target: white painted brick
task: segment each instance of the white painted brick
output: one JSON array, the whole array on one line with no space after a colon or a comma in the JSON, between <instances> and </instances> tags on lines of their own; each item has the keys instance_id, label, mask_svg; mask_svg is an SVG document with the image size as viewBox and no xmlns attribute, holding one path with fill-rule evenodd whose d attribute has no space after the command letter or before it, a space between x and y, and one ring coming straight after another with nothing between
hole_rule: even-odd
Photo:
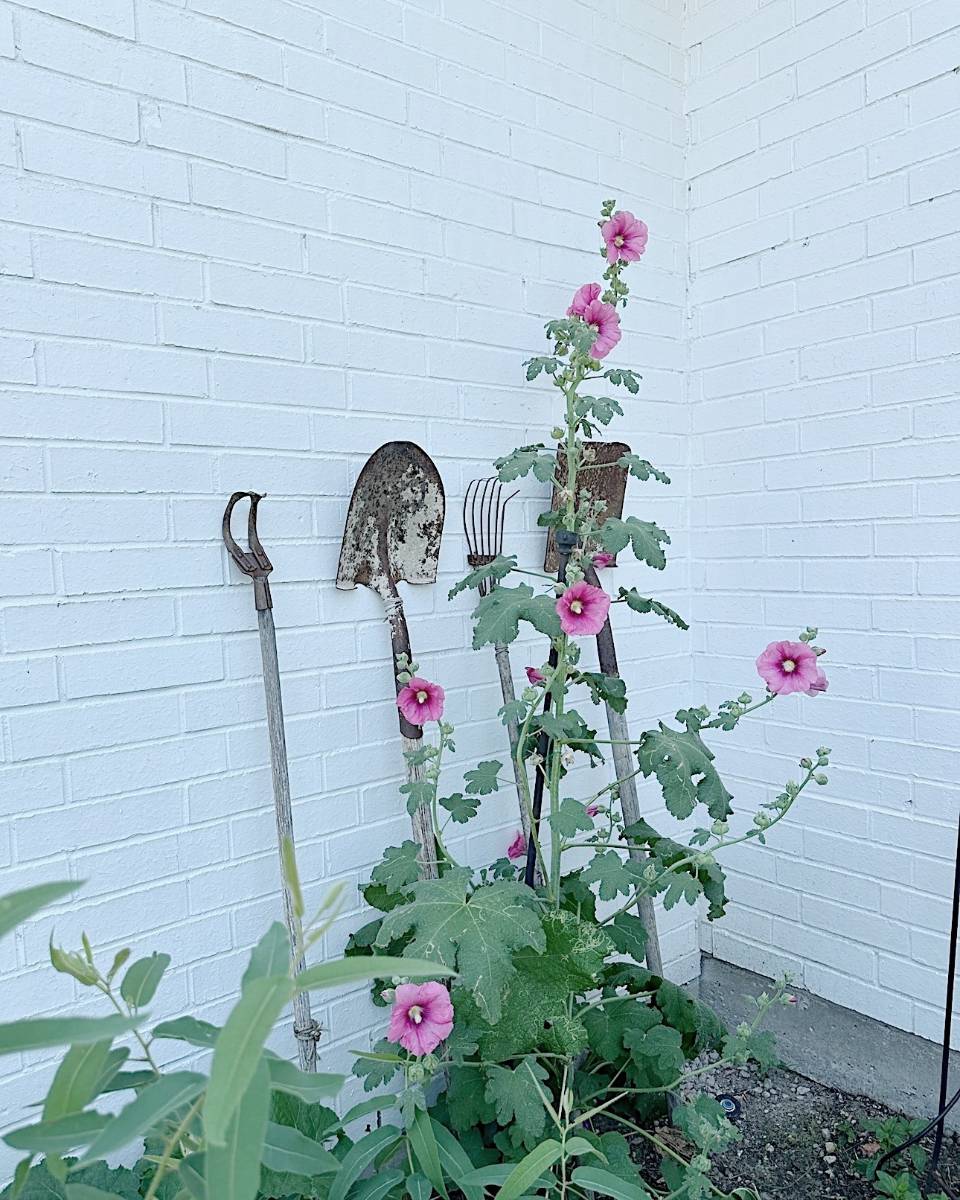
<instances>
[{"instance_id":1,"label":"white painted brick","mask_svg":"<svg viewBox=\"0 0 960 1200\"><path fill-rule=\"evenodd\" d=\"M301 449L309 442L309 419L307 414L280 408L262 409L251 407L226 406L220 403L203 404L184 402L173 407L171 413L171 442L192 445L237 445L244 446L254 444L279 448Z\"/></svg>"},{"instance_id":2,"label":"white painted brick","mask_svg":"<svg viewBox=\"0 0 960 1200\"><path fill-rule=\"evenodd\" d=\"M141 108L144 141L149 145L270 175L281 176L285 171L285 147L279 134L254 129L171 104L144 103Z\"/></svg>"},{"instance_id":3,"label":"white painted brick","mask_svg":"<svg viewBox=\"0 0 960 1200\"><path fill-rule=\"evenodd\" d=\"M126 342L151 343L154 337L154 305L150 301L12 279L0 277L0 320L6 328L33 332L96 338Z\"/></svg>"},{"instance_id":4,"label":"white painted brick","mask_svg":"<svg viewBox=\"0 0 960 1200\"><path fill-rule=\"evenodd\" d=\"M1 173L0 178L0 217L5 220L126 241L147 244L151 241L151 218L149 202L144 198L110 194L65 184L52 180L42 180Z\"/></svg>"},{"instance_id":5,"label":"white painted brick","mask_svg":"<svg viewBox=\"0 0 960 1200\"><path fill-rule=\"evenodd\" d=\"M341 315L340 293L337 285L306 276L281 274L275 271L253 270L246 267L212 263L209 270L210 299L218 305L251 309L261 309L269 312L337 321Z\"/></svg>"},{"instance_id":6,"label":"white painted brick","mask_svg":"<svg viewBox=\"0 0 960 1200\"><path fill-rule=\"evenodd\" d=\"M158 53L136 42L85 30L76 25L26 12L21 15L20 36L23 58L30 63L111 87L165 99L186 101L184 66L177 58ZM129 97L123 97L122 104L129 104Z\"/></svg>"},{"instance_id":7,"label":"white painted brick","mask_svg":"<svg viewBox=\"0 0 960 1200\"><path fill-rule=\"evenodd\" d=\"M314 230L326 227L326 200L321 191L204 163L195 163L192 167L192 194L194 201L210 208L221 208Z\"/></svg>"},{"instance_id":8,"label":"white painted brick","mask_svg":"<svg viewBox=\"0 0 960 1200\"><path fill-rule=\"evenodd\" d=\"M67 507L58 498L46 497L25 502L21 499L0 499L0 518L4 523L6 543L14 545L39 544L52 545L66 541L98 543L162 541L166 533L166 517L164 503L161 498L115 499L79 496L72 499Z\"/></svg>"},{"instance_id":9,"label":"white painted brick","mask_svg":"<svg viewBox=\"0 0 960 1200\"><path fill-rule=\"evenodd\" d=\"M842 305L838 304L827 310L804 313L767 323L764 330L764 341L766 349L771 352L820 344L835 338L845 338L864 333L870 328L869 304L864 300Z\"/></svg>"},{"instance_id":10,"label":"white painted brick","mask_svg":"<svg viewBox=\"0 0 960 1200\"><path fill-rule=\"evenodd\" d=\"M201 356L176 351L90 342L63 342L45 341L42 349L45 381L50 386L82 389L187 396L203 396L206 392L206 374ZM128 404L116 409L120 412L126 410L131 419L135 419L136 408ZM114 437L121 431L113 426Z\"/></svg>"},{"instance_id":11,"label":"white painted brick","mask_svg":"<svg viewBox=\"0 0 960 1200\"><path fill-rule=\"evenodd\" d=\"M904 49L909 44L909 24L906 16L895 16L886 21L871 25L853 36L839 40L836 44L805 60L798 66L798 85L801 93L814 91L837 79L852 74Z\"/></svg>"},{"instance_id":12,"label":"white painted brick","mask_svg":"<svg viewBox=\"0 0 960 1200\"><path fill-rule=\"evenodd\" d=\"M178 644L169 645L163 642L112 652L107 660L102 653L67 655L62 660L65 698L72 699L135 692L140 693L159 688L175 688L193 684L207 683L223 678L222 650L216 642L202 642L192 639Z\"/></svg>"},{"instance_id":13,"label":"white painted brick","mask_svg":"<svg viewBox=\"0 0 960 1200\"><path fill-rule=\"evenodd\" d=\"M159 404L148 401L132 402L128 399L102 399L92 413L88 398L79 396L17 392L0 394L0 406L3 412L5 433L11 436L101 441L113 441L127 437L137 441L159 443L162 439L162 411Z\"/></svg>"},{"instance_id":14,"label":"white painted brick","mask_svg":"<svg viewBox=\"0 0 960 1200\"><path fill-rule=\"evenodd\" d=\"M814 308L823 305L831 305L860 296L867 296L908 285L911 277L911 264L909 256L905 252L886 257L866 260L801 281L796 289L800 308Z\"/></svg>"},{"instance_id":15,"label":"white painted brick","mask_svg":"<svg viewBox=\"0 0 960 1200\"><path fill-rule=\"evenodd\" d=\"M21 62L11 62L4 65L0 85L0 110L70 128L89 131L128 141L136 141L139 127L137 99L129 95L119 95L107 88L70 79Z\"/></svg>"},{"instance_id":16,"label":"white painted brick","mask_svg":"<svg viewBox=\"0 0 960 1200\"><path fill-rule=\"evenodd\" d=\"M910 202L914 204L959 191L957 172L960 167L960 154L953 154L914 168L909 174L909 190Z\"/></svg>"},{"instance_id":17,"label":"white painted brick","mask_svg":"<svg viewBox=\"0 0 960 1200\"><path fill-rule=\"evenodd\" d=\"M915 47L896 57L867 71L866 76L867 100L871 102L911 87L951 70L956 66L960 35L952 34Z\"/></svg>"},{"instance_id":18,"label":"white painted brick","mask_svg":"<svg viewBox=\"0 0 960 1200\"><path fill-rule=\"evenodd\" d=\"M301 236L292 229L231 217L214 210L185 209L162 205L159 209L160 244L167 248L201 254L212 258L297 270L302 266Z\"/></svg>"},{"instance_id":19,"label":"white painted brick","mask_svg":"<svg viewBox=\"0 0 960 1200\"><path fill-rule=\"evenodd\" d=\"M343 408L346 404L346 392L344 372L307 365L297 365L236 358L224 358L216 361L213 368L213 396L221 400L246 402L288 404L317 408Z\"/></svg>"},{"instance_id":20,"label":"white painted brick","mask_svg":"<svg viewBox=\"0 0 960 1200\"><path fill-rule=\"evenodd\" d=\"M200 263L177 256L95 242L57 237L37 237L34 242L35 278L123 292L160 295L185 299L203 299L203 275Z\"/></svg>"},{"instance_id":21,"label":"white painted brick","mask_svg":"<svg viewBox=\"0 0 960 1200\"><path fill-rule=\"evenodd\" d=\"M794 219L795 236L803 237L824 232L903 208L906 202L906 181L900 177L882 178L844 192L835 198L830 197L797 210Z\"/></svg>"},{"instance_id":22,"label":"white painted brick","mask_svg":"<svg viewBox=\"0 0 960 1200\"><path fill-rule=\"evenodd\" d=\"M188 59L196 60L234 72L274 82L282 80L282 54L279 44L220 21L151 0L138 0L138 37L142 43Z\"/></svg>"},{"instance_id":23,"label":"white painted brick","mask_svg":"<svg viewBox=\"0 0 960 1200\"><path fill-rule=\"evenodd\" d=\"M10 337L2 337L0 341L0 380L7 383L24 384L32 384L36 382L35 343L30 339Z\"/></svg>"},{"instance_id":24,"label":"white painted brick","mask_svg":"<svg viewBox=\"0 0 960 1200\"><path fill-rule=\"evenodd\" d=\"M904 330L891 333L870 335L816 348L805 348L802 354L802 374L806 377L823 377L855 371L872 370L910 360L913 345L912 332Z\"/></svg>"},{"instance_id":25,"label":"white painted brick","mask_svg":"<svg viewBox=\"0 0 960 1200\"><path fill-rule=\"evenodd\" d=\"M296 322L276 317L259 317L252 314L173 303L165 303L160 306L161 340L165 345L187 348L261 355L267 357L301 359L303 342L301 328Z\"/></svg>"}]
</instances>

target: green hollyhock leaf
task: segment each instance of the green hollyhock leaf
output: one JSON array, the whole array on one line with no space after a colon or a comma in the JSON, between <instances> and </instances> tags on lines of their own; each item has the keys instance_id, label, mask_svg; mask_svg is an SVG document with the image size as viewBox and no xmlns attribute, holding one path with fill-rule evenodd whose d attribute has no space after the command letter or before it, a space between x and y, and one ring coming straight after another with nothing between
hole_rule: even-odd
<instances>
[{"instance_id":1,"label":"green hollyhock leaf","mask_svg":"<svg viewBox=\"0 0 960 1200\"><path fill-rule=\"evenodd\" d=\"M719 1151L740 1138L740 1133L727 1117L719 1103L712 1097L701 1094L693 1102L682 1105L675 1109L672 1116L673 1123L689 1141L702 1150L711 1153Z\"/></svg>"},{"instance_id":2,"label":"green hollyhock leaf","mask_svg":"<svg viewBox=\"0 0 960 1200\"><path fill-rule=\"evenodd\" d=\"M413 815L422 806L429 806L433 799L435 783L428 779L413 779L400 786L399 790L401 794L406 796L406 808L408 815Z\"/></svg>"},{"instance_id":3,"label":"green hollyhock leaf","mask_svg":"<svg viewBox=\"0 0 960 1200\"><path fill-rule=\"evenodd\" d=\"M587 1029L591 1049L610 1063L615 1063L623 1057L627 1034L643 1037L648 1030L660 1023L660 1014L635 997L627 998L612 996L604 1005L588 1010L583 1017L583 1022Z\"/></svg>"},{"instance_id":4,"label":"green hollyhock leaf","mask_svg":"<svg viewBox=\"0 0 960 1200\"><path fill-rule=\"evenodd\" d=\"M514 1144L532 1148L537 1145L544 1130L547 1115L538 1085L543 1086L549 1078L547 1070L534 1058L527 1057L514 1067L489 1066L486 1072L485 1099L495 1107L497 1120L501 1126L512 1126L511 1135Z\"/></svg>"},{"instance_id":5,"label":"green hollyhock leaf","mask_svg":"<svg viewBox=\"0 0 960 1200\"><path fill-rule=\"evenodd\" d=\"M457 823L466 823L477 815L480 799L475 796L465 796L461 793L454 793L452 796L439 798L439 805L451 814L453 821Z\"/></svg>"},{"instance_id":6,"label":"green hollyhock leaf","mask_svg":"<svg viewBox=\"0 0 960 1200\"><path fill-rule=\"evenodd\" d=\"M599 896L602 901L614 900L618 894L629 895L638 882L638 869L628 860L624 860L618 852L612 849L608 849L595 855L583 872L582 878L585 883L599 883Z\"/></svg>"},{"instance_id":7,"label":"green hollyhock leaf","mask_svg":"<svg viewBox=\"0 0 960 1200\"><path fill-rule=\"evenodd\" d=\"M557 812L552 814L548 818L551 829L557 834L565 838L572 838L580 831L589 831L593 829L593 819L587 815L585 806L574 798L568 797L562 800Z\"/></svg>"},{"instance_id":8,"label":"green hollyhock leaf","mask_svg":"<svg viewBox=\"0 0 960 1200\"><path fill-rule=\"evenodd\" d=\"M414 901L391 911L385 917L376 944L381 947L411 931L413 938L405 953L412 957L436 961L458 972L460 984L472 990L476 1004L485 1020L495 1024L500 1018L502 991L515 972L511 955L526 946L542 952L546 938L535 911L536 896L521 883L502 881L471 891L471 870L456 867L440 879L420 881L412 886Z\"/></svg>"},{"instance_id":9,"label":"green hollyhock leaf","mask_svg":"<svg viewBox=\"0 0 960 1200\"><path fill-rule=\"evenodd\" d=\"M552 639L561 635L560 619L556 612L556 597L548 595L534 595L533 588L526 584L521 584L514 588L497 586L486 596L481 599L474 613L475 621L473 648L478 649L487 644L510 643L518 637L520 620L526 620L539 631Z\"/></svg>"},{"instance_id":10,"label":"green hollyhock leaf","mask_svg":"<svg viewBox=\"0 0 960 1200\"><path fill-rule=\"evenodd\" d=\"M644 482L652 478L665 485L669 485L671 481L668 475L655 467L647 460L643 459L632 453L628 453L621 456L617 463L618 466L627 468L630 474Z\"/></svg>"},{"instance_id":11,"label":"green hollyhock leaf","mask_svg":"<svg viewBox=\"0 0 960 1200\"><path fill-rule=\"evenodd\" d=\"M509 454L493 461L501 482L508 482L524 476L531 472L539 482L550 482L553 478L556 466L555 455L543 453L546 447L541 443L517 448Z\"/></svg>"},{"instance_id":12,"label":"green hollyhock leaf","mask_svg":"<svg viewBox=\"0 0 960 1200\"><path fill-rule=\"evenodd\" d=\"M499 787L498 777L503 765L502 763L496 760L488 760L478 763L477 767L464 772L465 790L469 795L483 796L497 791Z\"/></svg>"},{"instance_id":13,"label":"green hollyhock leaf","mask_svg":"<svg viewBox=\"0 0 960 1200\"><path fill-rule=\"evenodd\" d=\"M419 877L417 858L419 847L414 840L406 840L398 847L388 847L384 853L383 859L372 871L371 878L374 883L383 885L388 895L407 892L409 888Z\"/></svg>"},{"instance_id":14,"label":"green hollyhock leaf","mask_svg":"<svg viewBox=\"0 0 960 1200\"><path fill-rule=\"evenodd\" d=\"M521 725L526 716L527 709L527 705L525 701L515 699L506 703L499 711L499 715L504 726L508 726L511 724Z\"/></svg>"},{"instance_id":15,"label":"green hollyhock leaf","mask_svg":"<svg viewBox=\"0 0 960 1200\"><path fill-rule=\"evenodd\" d=\"M485 1097L486 1080L483 1070L478 1064L464 1064L450 1067L449 1072L449 1085L445 1095L447 1108L453 1128L462 1132L494 1119L494 1107Z\"/></svg>"},{"instance_id":16,"label":"green hollyhock leaf","mask_svg":"<svg viewBox=\"0 0 960 1200\"><path fill-rule=\"evenodd\" d=\"M589 687L594 703L607 703L614 712L621 713L625 712L627 706L626 691L626 684L622 677L590 672L582 672L579 679Z\"/></svg>"},{"instance_id":17,"label":"green hollyhock leaf","mask_svg":"<svg viewBox=\"0 0 960 1200\"><path fill-rule=\"evenodd\" d=\"M389 1082L399 1069L400 1064L397 1060L397 1046L383 1038L377 1041L372 1053L383 1057L364 1057L356 1059L353 1066L353 1074L364 1081L364 1091L373 1091Z\"/></svg>"},{"instance_id":18,"label":"green hollyhock leaf","mask_svg":"<svg viewBox=\"0 0 960 1200\"><path fill-rule=\"evenodd\" d=\"M646 1031L636 1029L627 1031L624 1036L624 1043L643 1078L651 1078L653 1083L670 1083L679 1076L686 1060L682 1047L681 1033L659 1022Z\"/></svg>"},{"instance_id":19,"label":"green hollyhock leaf","mask_svg":"<svg viewBox=\"0 0 960 1200\"><path fill-rule=\"evenodd\" d=\"M478 567L470 572L449 590L448 599L452 600L460 592L477 588L487 580L498 581L517 568L517 559L515 555L508 556L498 555L490 562Z\"/></svg>"},{"instance_id":20,"label":"green hollyhock leaf","mask_svg":"<svg viewBox=\"0 0 960 1200\"><path fill-rule=\"evenodd\" d=\"M698 803L703 804L714 820L723 820L732 813L732 796L725 788L713 764L714 756L696 731L674 731L661 722L658 730L647 731L642 736L638 751L638 762L645 777L655 774L661 786L666 805L670 813L680 821L689 817Z\"/></svg>"},{"instance_id":21,"label":"green hollyhock leaf","mask_svg":"<svg viewBox=\"0 0 960 1200\"><path fill-rule=\"evenodd\" d=\"M698 880L695 876L687 874L669 876L669 881L664 892L663 901L665 909L670 910L682 901L692 905L696 903L701 893L701 888Z\"/></svg>"},{"instance_id":22,"label":"green hollyhock leaf","mask_svg":"<svg viewBox=\"0 0 960 1200\"><path fill-rule=\"evenodd\" d=\"M647 941L647 931L642 921L638 916L622 911L614 919L608 928L609 935L617 950L628 955L636 962L642 964L644 960Z\"/></svg>"},{"instance_id":23,"label":"green hollyhock leaf","mask_svg":"<svg viewBox=\"0 0 960 1200\"><path fill-rule=\"evenodd\" d=\"M689 630L689 624L673 610L655 599L641 596L635 588L628 589L621 587L619 591L619 596L632 610L642 614L652 613L683 630Z\"/></svg>"},{"instance_id":24,"label":"green hollyhock leaf","mask_svg":"<svg viewBox=\"0 0 960 1200\"><path fill-rule=\"evenodd\" d=\"M636 558L653 568L660 570L664 569L666 562L663 546L669 545L671 540L668 534L654 523L643 521L631 516L625 519L610 517L601 525L596 535L603 548L609 552L616 554L630 544Z\"/></svg>"}]
</instances>

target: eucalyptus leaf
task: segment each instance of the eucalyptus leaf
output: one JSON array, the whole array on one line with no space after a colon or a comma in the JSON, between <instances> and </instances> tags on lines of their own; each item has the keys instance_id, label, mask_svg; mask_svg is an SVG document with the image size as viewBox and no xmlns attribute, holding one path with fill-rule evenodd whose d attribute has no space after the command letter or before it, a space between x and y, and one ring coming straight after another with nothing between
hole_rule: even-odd
<instances>
[{"instance_id":1,"label":"eucalyptus leaf","mask_svg":"<svg viewBox=\"0 0 960 1200\"><path fill-rule=\"evenodd\" d=\"M420 1169L441 1196L447 1197L439 1151L432 1123L428 1114L424 1109L418 1107L411 1125L408 1130L408 1138L412 1152Z\"/></svg>"},{"instance_id":2,"label":"eucalyptus leaf","mask_svg":"<svg viewBox=\"0 0 960 1200\"><path fill-rule=\"evenodd\" d=\"M318 1142L290 1126L269 1122L266 1128L262 1154L263 1165L274 1171L306 1176L333 1174L339 1169L339 1161Z\"/></svg>"},{"instance_id":3,"label":"eucalyptus leaf","mask_svg":"<svg viewBox=\"0 0 960 1200\"><path fill-rule=\"evenodd\" d=\"M88 1111L66 1115L54 1120L44 1121L16 1129L5 1135L3 1139L11 1148L54 1156L59 1156L91 1143L112 1120L109 1114Z\"/></svg>"},{"instance_id":4,"label":"eucalyptus leaf","mask_svg":"<svg viewBox=\"0 0 960 1200\"><path fill-rule=\"evenodd\" d=\"M513 1169L503 1184L497 1195L497 1200L519 1200L544 1172L549 1170L558 1160L563 1152L563 1148L560 1143L552 1139L548 1139L526 1155Z\"/></svg>"},{"instance_id":5,"label":"eucalyptus leaf","mask_svg":"<svg viewBox=\"0 0 960 1200\"><path fill-rule=\"evenodd\" d=\"M260 1180L260 1166L268 1120L270 1097L267 1064L261 1059L230 1120L224 1146L208 1143L206 1153L205 1176L207 1195L218 1200L253 1200L258 1195Z\"/></svg>"},{"instance_id":6,"label":"eucalyptus leaf","mask_svg":"<svg viewBox=\"0 0 960 1200\"><path fill-rule=\"evenodd\" d=\"M70 1048L61 1063L48 1090L43 1109L44 1119L49 1121L81 1110L99 1094L99 1085L104 1073L111 1047L111 1041L106 1039L99 1042L77 1045Z\"/></svg>"},{"instance_id":7,"label":"eucalyptus leaf","mask_svg":"<svg viewBox=\"0 0 960 1200\"><path fill-rule=\"evenodd\" d=\"M245 988L253 979L288 976L290 964L290 940L286 929L280 922L273 922L252 951L249 962L242 979L241 987Z\"/></svg>"},{"instance_id":8,"label":"eucalyptus leaf","mask_svg":"<svg viewBox=\"0 0 960 1200\"><path fill-rule=\"evenodd\" d=\"M385 1154L399 1143L401 1135L399 1129L390 1125L385 1125L371 1132L355 1143L341 1161L340 1170L336 1175L327 1200L344 1200L351 1187L360 1177L365 1169L381 1154Z\"/></svg>"},{"instance_id":9,"label":"eucalyptus leaf","mask_svg":"<svg viewBox=\"0 0 960 1200\"><path fill-rule=\"evenodd\" d=\"M137 1018L128 1018L119 1015L99 1018L66 1017L42 1018L32 1018L0 1025L0 1055L64 1045L79 1045L113 1038L133 1030L141 1021Z\"/></svg>"},{"instance_id":10,"label":"eucalyptus leaf","mask_svg":"<svg viewBox=\"0 0 960 1200\"><path fill-rule=\"evenodd\" d=\"M298 991L313 990L381 978L397 976L409 978L434 978L455 975L455 971L437 963L415 958L400 958L388 956L375 956L334 961L308 968L296 977L295 984Z\"/></svg>"},{"instance_id":11,"label":"eucalyptus leaf","mask_svg":"<svg viewBox=\"0 0 960 1200\"><path fill-rule=\"evenodd\" d=\"M120 1150L149 1131L162 1120L192 1102L204 1090L206 1078L199 1073L183 1071L162 1076L144 1089L110 1121L97 1138L89 1146L78 1165L82 1166L97 1159L104 1158Z\"/></svg>"},{"instance_id":12,"label":"eucalyptus leaf","mask_svg":"<svg viewBox=\"0 0 960 1200\"><path fill-rule=\"evenodd\" d=\"M340 1075L310 1072L304 1072L291 1062L285 1059L268 1056L266 1058L269 1075L269 1085L271 1089L292 1095L308 1103L313 1103L336 1095L344 1084L346 1078Z\"/></svg>"},{"instance_id":13,"label":"eucalyptus leaf","mask_svg":"<svg viewBox=\"0 0 960 1200\"><path fill-rule=\"evenodd\" d=\"M617 1200L650 1200L651 1194L639 1178L634 1182L629 1182L599 1167L585 1166L574 1169L571 1179L583 1189Z\"/></svg>"},{"instance_id":14,"label":"eucalyptus leaf","mask_svg":"<svg viewBox=\"0 0 960 1200\"><path fill-rule=\"evenodd\" d=\"M37 885L10 893L0 898L0 938L2 938L37 912L76 890L82 885L68 880Z\"/></svg>"},{"instance_id":15,"label":"eucalyptus leaf","mask_svg":"<svg viewBox=\"0 0 960 1200\"><path fill-rule=\"evenodd\" d=\"M121 996L134 1008L139 1009L148 1004L155 994L161 979L171 961L170 955L155 953L149 957L138 960L127 969L120 987Z\"/></svg>"}]
</instances>

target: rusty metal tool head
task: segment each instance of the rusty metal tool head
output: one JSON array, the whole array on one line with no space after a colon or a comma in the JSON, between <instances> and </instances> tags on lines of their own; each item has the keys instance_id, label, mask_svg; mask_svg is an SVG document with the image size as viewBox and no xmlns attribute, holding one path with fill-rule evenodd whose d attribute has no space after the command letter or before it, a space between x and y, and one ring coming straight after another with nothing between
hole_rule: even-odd
<instances>
[{"instance_id":1,"label":"rusty metal tool head","mask_svg":"<svg viewBox=\"0 0 960 1200\"><path fill-rule=\"evenodd\" d=\"M256 611L263 611L273 608L268 576L274 569L260 542L257 529L257 509L264 495L253 492L236 491L232 494L225 509L222 521L222 536L227 549L238 568L253 579ZM250 506L248 516L248 538L249 550L243 550L233 537L231 527L233 511L237 503L244 499L250 499Z\"/></svg>"},{"instance_id":2,"label":"rusty metal tool head","mask_svg":"<svg viewBox=\"0 0 960 1200\"><path fill-rule=\"evenodd\" d=\"M401 580L414 584L428 584L436 580L445 508L444 490L437 468L427 454L412 442L396 441L383 444L368 460L358 477L350 502L341 549L336 584L339 589L351 590L359 583L377 592L389 605L397 600L396 584Z\"/></svg>"},{"instance_id":3,"label":"rusty metal tool head","mask_svg":"<svg viewBox=\"0 0 960 1200\"><path fill-rule=\"evenodd\" d=\"M630 452L630 446L621 442L595 442L589 441L584 443L584 450L593 452L593 457L589 465L591 469L584 472L578 480L578 491L587 493L592 499L605 501L606 508L599 521L600 525L608 517L621 517L623 509L628 473L627 468L617 465L620 458ZM551 527L548 534L544 565L546 572L555 573L559 566L555 529ZM557 477L563 479L566 474L566 455L560 447L557 457ZM560 491L555 486L550 509L555 511L561 507Z\"/></svg>"},{"instance_id":4,"label":"rusty metal tool head","mask_svg":"<svg viewBox=\"0 0 960 1200\"><path fill-rule=\"evenodd\" d=\"M504 497L502 484L497 477L470 480L465 493L463 507L463 524L468 551L467 562L472 569L487 565L502 553L506 505L519 493L515 490ZM491 591L491 580L482 580L478 589L482 597Z\"/></svg>"}]
</instances>

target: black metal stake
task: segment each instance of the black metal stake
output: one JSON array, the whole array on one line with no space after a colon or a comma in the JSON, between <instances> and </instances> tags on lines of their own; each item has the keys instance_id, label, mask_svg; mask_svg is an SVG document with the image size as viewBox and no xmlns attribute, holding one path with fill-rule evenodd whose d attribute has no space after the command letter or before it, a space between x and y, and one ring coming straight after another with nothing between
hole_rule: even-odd
<instances>
[{"instance_id":1,"label":"black metal stake","mask_svg":"<svg viewBox=\"0 0 960 1200\"><path fill-rule=\"evenodd\" d=\"M958 834L953 893L951 927L946 992L938 1110L937 1114L922 1130L893 1149L879 1159L876 1168L877 1173L888 1162L904 1151L917 1144L936 1129L935 1140L923 1187L925 1193L931 1186L940 1161L943 1145L946 1117L960 1100L960 1088L948 1102L947 1097L949 1078L954 998L955 990L958 942L960 930L960 821L958 821Z\"/></svg>"},{"instance_id":2,"label":"black metal stake","mask_svg":"<svg viewBox=\"0 0 960 1200\"><path fill-rule=\"evenodd\" d=\"M537 753L539 760L536 767L532 808L532 827L527 846L524 881L531 888L534 884L537 855L535 837L539 840L540 823L545 779L551 739L542 729L537 740ZM559 583L565 582L567 565L571 554L578 541L577 535L565 529L556 529L556 540L559 562L557 577ZM555 646L551 645L548 664L552 670L557 666L558 656ZM543 710L546 715L552 707L552 693L547 691L544 700Z\"/></svg>"}]
</instances>

